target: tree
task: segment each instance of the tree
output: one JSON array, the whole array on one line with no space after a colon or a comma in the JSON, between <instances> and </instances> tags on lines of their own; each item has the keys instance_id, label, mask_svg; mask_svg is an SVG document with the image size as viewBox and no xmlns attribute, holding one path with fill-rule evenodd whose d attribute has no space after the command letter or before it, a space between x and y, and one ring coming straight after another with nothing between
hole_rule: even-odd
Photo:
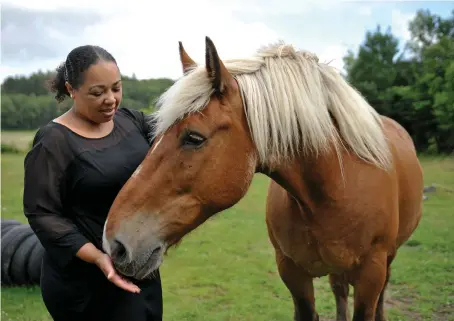
<instances>
[{"instance_id":1,"label":"tree","mask_svg":"<svg viewBox=\"0 0 454 321\"><path fill-rule=\"evenodd\" d=\"M392 93L390 89L396 80L397 74L395 67L395 62L398 52L398 40L391 34L390 27L383 33L379 25L374 32L367 31L364 43L360 47L356 58L351 51L344 61L346 61L347 78L365 97L380 113L389 113L392 100Z\"/></svg>"},{"instance_id":2,"label":"tree","mask_svg":"<svg viewBox=\"0 0 454 321\"><path fill-rule=\"evenodd\" d=\"M415 96L414 107L419 110L424 109L429 109L435 124L431 130L431 135L435 144L434 148L440 152L449 152L454 150L454 9L449 18L445 19L433 14L426 10L422 10L417 13L415 18L410 24L411 39L408 45L409 50L413 55L416 66L416 79L413 89Z\"/></svg>"},{"instance_id":3,"label":"tree","mask_svg":"<svg viewBox=\"0 0 454 321\"><path fill-rule=\"evenodd\" d=\"M378 112L394 119L403 125L410 133L419 151L454 152L454 10L449 18L445 19L431 13L427 10L420 10L408 26L412 37L406 44L402 53L398 52L398 40L392 34L389 27L385 33L381 32L380 26L373 32L367 32L364 43L360 47L356 56L352 51L348 52L344 59L347 78L366 98Z\"/></svg>"}]
</instances>

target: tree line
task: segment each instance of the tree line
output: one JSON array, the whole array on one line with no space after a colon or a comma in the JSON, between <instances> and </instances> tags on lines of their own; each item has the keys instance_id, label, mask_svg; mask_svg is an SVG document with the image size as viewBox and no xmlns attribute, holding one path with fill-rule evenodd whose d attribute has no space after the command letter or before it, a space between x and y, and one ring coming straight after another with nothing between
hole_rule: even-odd
<instances>
[{"instance_id":1,"label":"tree line","mask_svg":"<svg viewBox=\"0 0 454 321\"><path fill-rule=\"evenodd\" d=\"M377 111L396 120L406 128L412 137L419 152L442 153L452 153L454 149L454 9L447 18L443 18L426 10L420 10L408 26L411 35L409 40L402 44L389 28L383 30L379 24L375 30L366 32L365 37L357 52L349 51L344 59L347 80L360 91ZM52 72L37 72L28 77L8 77L2 85L2 129L35 129L44 124L69 108L70 100L57 104L44 85L45 81L51 76ZM154 100L174 82L170 79L151 79L139 80L134 77L123 76L124 94L123 105L135 109L152 111Z\"/></svg>"},{"instance_id":2,"label":"tree line","mask_svg":"<svg viewBox=\"0 0 454 321\"><path fill-rule=\"evenodd\" d=\"M55 74L51 71L45 72L40 71L28 76L13 76L6 78L2 85L2 108L1 112L2 122L2 128L11 130L28 129L36 129L45 124L70 108L72 101L67 99L60 103L57 103L53 94L49 92L46 85L47 81ZM122 75L123 92L122 105L123 106L139 110L150 111L154 108L153 104L157 98L173 83L173 80L165 78L138 80L135 76L130 77Z\"/></svg>"}]
</instances>

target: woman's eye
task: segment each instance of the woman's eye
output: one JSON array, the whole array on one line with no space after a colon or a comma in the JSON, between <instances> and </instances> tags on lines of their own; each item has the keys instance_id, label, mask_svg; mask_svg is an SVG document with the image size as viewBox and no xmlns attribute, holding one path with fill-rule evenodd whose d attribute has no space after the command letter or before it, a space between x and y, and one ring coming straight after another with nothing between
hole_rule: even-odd
<instances>
[{"instance_id":1,"label":"woman's eye","mask_svg":"<svg viewBox=\"0 0 454 321\"><path fill-rule=\"evenodd\" d=\"M102 95L102 93L100 92L92 92L91 94L98 97Z\"/></svg>"},{"instance_id":2,"label":"woman's eye","mask_svg":"<svg viewBox=\"0 0 454 321\"><path fill-rule=\"evenodd\" d=\"M188 147L198 147L201 145L205 142L206 138L202 136L199 134L193 132L189 132L184 136L183 141L183 146Z\"/></svg>"}]
</instances>

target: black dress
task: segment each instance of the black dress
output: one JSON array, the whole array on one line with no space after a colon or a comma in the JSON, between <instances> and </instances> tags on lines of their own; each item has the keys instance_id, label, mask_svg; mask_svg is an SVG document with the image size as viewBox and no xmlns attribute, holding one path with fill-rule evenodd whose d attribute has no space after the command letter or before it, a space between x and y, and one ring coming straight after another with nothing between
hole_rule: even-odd
<instances>
[{"instance_id":1,"label":"black dress","mask_svg":"<svg viewBox=\"0 0 454 321\"><path fill-rule=\"evenodd\" d=\"M110 134L102 138L95 139L82 137L61 124L51 122L38 131L33 142L33 147L25 157L24 204L24 212L33 230L46 250L42 263L41 284L42 297L47 308L54 320L139 321L149 321L162 320L162 295L161 282L159 274L152 280L133 282L141 288L141 294L134 294L117 287L108 280L97 266L87 263L75 256L76 252L87 242L91 242L102 251L102 236L104 224L110 207L118 192L144 158L150 146L148 140L149 130L143 113L135 110L120 108L114 118L114 128Z\"/></svg>"}]
</instances>

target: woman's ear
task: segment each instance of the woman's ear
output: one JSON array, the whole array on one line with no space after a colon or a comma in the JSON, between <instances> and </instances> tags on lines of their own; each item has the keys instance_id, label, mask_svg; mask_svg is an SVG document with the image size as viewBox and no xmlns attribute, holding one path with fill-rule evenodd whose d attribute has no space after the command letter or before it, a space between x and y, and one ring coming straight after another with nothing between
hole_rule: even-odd
<instances>
[{"instance_id":1,"label":"woman's ear","mask_svg":"<svg viewBox=\"0 0 454 321\"><path fill-rule=\"evenodd\" d=\"M67 89L71 98L74 98L74 91L72 87L69 83L69 82L66 81L65 84L65 86Z\"/></svg>"}]
</instances>

